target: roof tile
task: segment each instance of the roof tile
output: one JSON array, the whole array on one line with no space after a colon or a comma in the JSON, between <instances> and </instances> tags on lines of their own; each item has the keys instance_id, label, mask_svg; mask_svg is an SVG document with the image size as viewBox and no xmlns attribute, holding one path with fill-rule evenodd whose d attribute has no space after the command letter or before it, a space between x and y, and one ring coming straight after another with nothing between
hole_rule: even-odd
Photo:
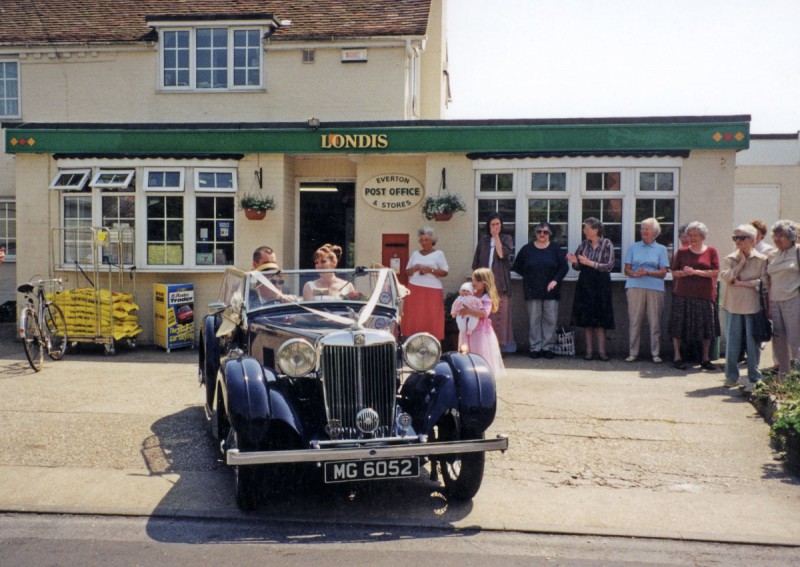
<instances>
[{"instance_id":1,"label":"roof tile","mask_svg":"<svg viewBox=\"0 0 800 567\"><path fill-rule=\"evenodd\" d=\"M272 41L345 39L375 36L425 35L431 0L69 0L14 0L0 3L0 45L126 42L144 41L151 38L152 29L146 22L147 16L216 15L221 17L246 14L272 14L276 20L291 20L291 25L281 28L271 37Z\"/></svg>"}]
</instances>

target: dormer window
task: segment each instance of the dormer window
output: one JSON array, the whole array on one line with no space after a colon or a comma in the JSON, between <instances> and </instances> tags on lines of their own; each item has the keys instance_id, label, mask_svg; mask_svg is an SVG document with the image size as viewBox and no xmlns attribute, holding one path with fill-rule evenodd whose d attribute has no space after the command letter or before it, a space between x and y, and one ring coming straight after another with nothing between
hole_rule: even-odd
<instances>
[{"instance_id":1,"label":"dormer window","mask_svg":"<svg viewBox=\"0 0 800 567\"><path fill-rule=\"evenodd\" d=\"M264 88L264 63L262 38L267 36L277 27L277 23L269 17L255 21L227 20L215 20L212 24L184 21L181 17L165 18L157 22L153 21L148 22L157 29L159 36L159 88L163 91L185 91L190 90L217 91L256 90Z\"/></svg>"}]
</instances>

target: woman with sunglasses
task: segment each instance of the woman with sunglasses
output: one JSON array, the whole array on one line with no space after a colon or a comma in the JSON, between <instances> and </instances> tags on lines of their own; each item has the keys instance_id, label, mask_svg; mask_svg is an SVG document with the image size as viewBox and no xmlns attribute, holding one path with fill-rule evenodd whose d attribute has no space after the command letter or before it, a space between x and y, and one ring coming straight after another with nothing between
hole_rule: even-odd
<instances>
[{"instance_id":1,"label":"woman with sunglasses","mask_svg":"<svg viewBox=\"0 0 800 567\"><path fill-rule=\"evenodd\" d=\"M695 221L688 224L686 230L690 243L688 247L680 248L675 254L672 265L673 285L673 298L669 329L673 340L674 354L673 367L678 370L686 370L687 366L681 357L681 345L683 341L700 341L702 349L701 369L712 371L717 369L709 359L710 344L712 339L720 336L720 328L716 306L716 283L720 265L718 253L713 247L704 244L709 229L701 222Z\"/></svg>"},{"instance_id":2,"label":"woman with sunglasses","mask_svg":"<svg viewBox=\"0 0 800 567\"><path fill-rule=\"evenodd\" d=\"M561 282L568 272L568 266L565 254L559 245L550 241L552 231L549 223L542 222L535 226L535 239L522 247L514 262L512 270L522 276L524 293L529 319L529 350L531 358L538 358L542 356L549 359L553 357Z\"/></svg>"},{"instance_id":3,"label":"woman with sunglasses","mask_svg":"<svg viewBox=\"0 0 800 567\"><path fill-rule=\"evenodd\" d=\"M738 226L734 232L733 239L736 250L724 258L720 279L726 286L723 298L722 307L726 314L726 345L725 364L726 386L733 387L739 383L740 377L738 362L742 340L742 331L744 330L747 358L748 381L743 384L746 391L752 390L752 385L761 378L758 368L760 357L760 348L753 335L753 326L756 314L760 311L759 293L761 284L766 278L767 258L755 249L756 228L748 224Z\"/></svg>"}]
</instances>

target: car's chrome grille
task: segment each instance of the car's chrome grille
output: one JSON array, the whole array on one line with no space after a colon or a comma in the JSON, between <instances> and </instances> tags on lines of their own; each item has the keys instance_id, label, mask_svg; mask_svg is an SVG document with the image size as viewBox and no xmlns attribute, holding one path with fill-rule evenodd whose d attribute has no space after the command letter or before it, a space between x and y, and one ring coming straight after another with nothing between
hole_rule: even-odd
<instances>
[{"instance_id":1,"label":"car's chrome grille","mask_svg":"<svg viewBox=\"0 0 800 567\"><path fill-rule=\"evenodd\" d=\"M396 392L396 351L394 343L367 346L324 346L322 350L321 367L329 423L336 422L341 428L340 433L342 438L357 438L359 434L356 422L356 417L359 411L365 408L371 408L377 412L380 420L380 426L376 432L377 436L391 435L393 429Z\"/></svg>"}]
</instances>

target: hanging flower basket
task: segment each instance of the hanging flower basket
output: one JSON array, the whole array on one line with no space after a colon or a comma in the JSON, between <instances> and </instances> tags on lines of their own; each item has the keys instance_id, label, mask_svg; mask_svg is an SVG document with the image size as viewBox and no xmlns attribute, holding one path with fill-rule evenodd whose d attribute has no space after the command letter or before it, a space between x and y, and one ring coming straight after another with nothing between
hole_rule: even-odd
<instances>
[{"instance_id":1,"label":"hanging flower basket","mask_svg":"<svg viewBox=\"0 0 800 567\"><path fill-rule=\"evenodd\" d=\"M421 210L424 217L429 220L444 221L449 221L455 212L466 212L466 206L463 200L456 195L452 194L447 190L445 172L443 168L442 173L442 178L438 194L434 196L427 197L422 203Z\"/></svg>"},{"instance_id":2,"label":"hanging flower basket","mask_svg":"<svg viewBox=\"0 0 800 567\"><path fill-rule=\"evenodd\" d=\"M267 211L274 209L276 206L274 199L270 196L258 193L254 194L248 193L241 196L239 200L239 208L244 210L246 218L250 220L260 220L264 218Z\"/></svg>"},{"instance_id":3,"label":"hanging flower basket","mask_svg":"<svg viewBox=\"0 0 800 567\"><path fill-rule=\"evenodd\" d=\"M249 220L261 220L265 218L267 210L262 210L247 208L244 209L245 217Z\"/></svg>"}]
</instances>

